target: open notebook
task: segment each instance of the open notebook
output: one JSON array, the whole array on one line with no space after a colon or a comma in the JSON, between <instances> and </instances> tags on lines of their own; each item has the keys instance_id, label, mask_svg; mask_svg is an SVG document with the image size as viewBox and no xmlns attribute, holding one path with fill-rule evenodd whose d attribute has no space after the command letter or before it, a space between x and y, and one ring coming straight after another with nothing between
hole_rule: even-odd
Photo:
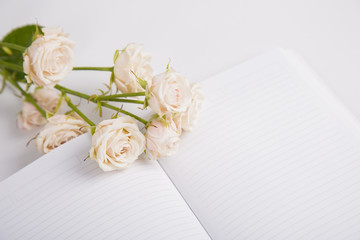
<instances>
[{"instance_id":1,"label":"open notebook","mask_svg":"<svg viewBox=\"0 0 360 240\"><path fill-rule=\"evenodd\" d=\"M0 183L0 239L222 239L327 239L360 239L360 129L357 122L330 93L327 89L296 55L284 50L276 50L264 54L203 82L206 101L199 125L192 133L183 135L181 147L177 156L154 163L144 159L125 171L103 173L94 161L83 161L90 146L90 135L83 135L49 153Z\"/></svg>"}]
</instances>

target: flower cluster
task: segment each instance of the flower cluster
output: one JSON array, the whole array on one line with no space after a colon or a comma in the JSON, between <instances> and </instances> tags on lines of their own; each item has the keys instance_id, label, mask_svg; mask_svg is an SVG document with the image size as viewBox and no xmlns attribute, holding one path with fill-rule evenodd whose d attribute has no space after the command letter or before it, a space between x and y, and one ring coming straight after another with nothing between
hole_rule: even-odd
<instances>
[{"instance_id":1,"label":"flower cluster","mask_svg":"<svg viewBox=\"0 0 360 240\"><path fill-rule=\"evenodd\" d=\"M105 172L129 167L144 152L153 159L165 158L175 154L178 148L182 131L191 131L196 125L204 100L200 84L191 84L184 76L168 66L164 72L154 75L151 65L151 55L143 51L143 46L132 43L121 50L116 50L114 58L114 66L109 68L93 67L73 67L74 57L73 51L74 43L60 28L44 28L36 31L31 45L23 49L23 70L27 84L26 91L20 86L22 82L18 79L2 76L22 93L25 99L22 110L18 115L18 127L24 129L31 129L35 127L45 125L35 138L35 145L39 151L46 153L66 142L88 131L92 132L92 144L89 153L90 158L96 161ZM99 95L89 95L66 88L58 84L73 70L88 70L94 70L111 71L109 90ZM116 111L113 117L104 120L97 124L93 122L74 105L68 95L84 98L96 104L99 111L103 106ZM148 107L155 113L150 119L146 120L109 103L110 101L142 104L144 109ZM9 68L0 64L0 68L3 72L19 69L18 67ZM120 94L112 94L112 89L113 82ZM65 102L70 109L67 113L63 113ZM33 92L27 91L32 85L36 88ZM144 124L145 128L139 128L138 123ZM14 46L6 43L0 42L4 46Z\"/></svg>"},{"instance_id":2,"label":"flower cluster","mask_svg":"<svg viewBox=\"0 0 360 240\"><path fill-rule=\"evenodd\" d=\"M170 156L174 154L178 147L182 130L191 131L197 120L201 109L204 98L199 84L195 84L191 86L186 78L171 68L165 72L154 76L147 86L148 103L151 109L156 113L158 117L150 123L145 134L147 140L146 145L154 158L162 158ZM193 89L198 89L197 91L193 91Z\"/></svg>"}]
</instances>

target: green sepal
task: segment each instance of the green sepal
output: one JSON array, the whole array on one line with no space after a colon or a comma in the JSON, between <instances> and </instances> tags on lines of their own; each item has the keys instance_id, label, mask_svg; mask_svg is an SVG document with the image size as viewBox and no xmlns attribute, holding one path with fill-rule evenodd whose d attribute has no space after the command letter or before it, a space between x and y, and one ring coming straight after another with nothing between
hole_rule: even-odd
<instances>
[{"instance_id":1,"label":"green sepal","mask_svg":"<svg viewBox=\"0 0 360 240\"><path fill-rule=\"evenodd\" d=\"M145 129L147 129L149 125L150 125L153 120L159 118L159 115L156 113L152 115L145 126Z\"/></svg>"},{"instance_id":2,"label":"green sepal","mask_svg":"<svg viewBox=\"0 0 360 240\"><path fill-rule=\"evenodd\" d=\"M64 98L66 102L71 102L71 100L67 95L63 94Z\"/></svg>"},{"instance_id":3,"label":"green sepal","mask_svg":"<svg viewBox=\"0 0 360 240\"><path fill-rule=\"evenodd\" d=\"M105 95L106 95L110 93L111 93L111 86L105 83L102 84L108 89L105 93Z\"/></svg>"},{"instance_id":4,"label":"green sepal","mask_svg":"<svg viewBox=\"0 0 360 240\"><path fill-rule=\"evenodd\" d=\"M99 113L99 116L102 117L102 106L101 102L97 102L97 106L96 109Z\"/></svg>"},{"instance_id":5,"label":"green sepal","mask_svg":"<svg viewBox=\"0 0 360 240\"><path fill-rule=\"evenodd\" d=\"M31 86L32 83L28 83L27 82L25 91L28 91Z\"/></svg>"},{"instance_id":6,"label":"green sepal","mask_svg":"<svg viewBox=\"0 0 360 240\"><path fill-rule=\"evenodd\" d=\"M94 94L90 96L88 100L88 104L92 99L95 99L96 101L97 96L98 95Z\"/></svg>"},{"instance_id":7,"label":"green sepal","mask_svg":"<svg viewBox=\"0 0 360 240\"><path fill-rule=\"evenodd\" d=\"M114 54L114 55L113 59L114 65L116 61L119 56L119 50L117 49Z\"/></svg>"},{"instance_id":8,"label":"green sepal","mask_svg":"<svg viewBox=\"0 0 360 240\"><path fill-rule=\"evenodd\" d=\"M111 116L110 119L117 119L118 117L118 112L117 112Z\"/></svg>"},{"instance_id":9,"label":"green sepal","mask_svg":"<svg viewBox=\"0 0 360 240\"><path fill-rule=\"evenodd\" d=\"M90 158L90 154L89 154L82 160L85 161Z\"/></svg>"},{"instance_id":10,"label":"green sepal","mask_svg":"<svg viewBox=\"0 0 360 240\"><path fill-rule=\"evenodd\" d=\"M145 90L146 90L147 83L148 82L138 77L135 73L135 71L134 73L131 69L131 71L134 75L138 81L141 87Z\"/></svg>"},{"instance_id":11,"label":"green sepal","mask_svg":"<svg viewBox=\"0 0 360 240\"><path fill-rule=\"evenodd\" d=\"M145 90L147 85L147 82L145 80L138 78L137 78L141 87Z\"/></svg>"},{"instance_id":12,"label":"green sepal","mask_svg":"<svg viewBox=\"0 0 360 240\"><path fill-rule=\"evenodd\" d=\"M151 159L147 153L146 149L145 151L144 149L144 154L147 158L149 160L154 160L152 159Z\"/></svg>"},{"instance_id":13,"label":"green sepal","mask_svg":"<svg viewBox=\"0 0 360 240\"><path fill-rule=\"evenodd\" d=\"M167 122L167 115L165 114L163 115L162 116L158 118L166 128L167 127L171 124L170 123L168 120Z\"/></svg>"},{"instance_id":14,"label":"green sepal","mask_svg":"<svg viewBox=\"0 0 360 240\"><path fill-rule=\"evenodd\" d=\"M75 113L73 110L70 110L66 112L65 111L64 115L69 115Z\"/></svg>"},{"instance_id":15,"label":"green sepal","mask_svg":"<svg viewBox=\"0 0 360 240\"><path fill-rule=\"evenodd\" d=\"M101 92L102 95L105 95L105 92L101 89L96 89Z\"/></svg>"},{"instance_id":16,"label":"green sepal","mask_svg":"<svg viewBox=\"0 0 360 240\"><path fill-rule=\"evenodd\" d=\"M144 103L142 109L143 110L145 110L149 105L148 100L149 99L145 97L144 99Z\"/></svg>"},{"instance_id":17,"label":"green sepal","mask_svg":"<svg viewBox=\"0 0 360 240\"><path fill-rule=\"evenodd\" d=\"M111 90L113 83L114 85L115 79L114 71L112 71L110 79L110 88Z\"/></svg>"},{"instance_id":18,"label":"green sepal","mask_svg":"<svg viewBox=\"0 0 360 240\"><path fill-rule=\"evenodd\" d=\"M90 130L91 135L94 135L96 128L96 126L87 126Z\"/></svg>"},{"instance_id":19,"label":"green sepal","mask_svg":"<svg viewBox=\"0 0 360 240\"><path fill-rule=\"evenodd\" d=\"M53 116L54 116L54 113L48 112L50 111L45 110L46 115L46 119L48 119Z\"/></svg>"},{"instance_id":20,"label":"green sepal","mask_svg":"<svg viewBox=\"0 0 360 240\"><path fill-rule=\"evenodd\" d=\"M143 107L140 109L145 110L149 105L148 101L150 98L151 94L150 89L149 91L145 91L145 95Z\"/></svg>"},{"instance_id":21,"label":"green sepal","mask_svg":"<svg viewBox=\"0 0 360 240\"><path fill-rule=\"evenodd\" d=\"M115 119L119 117L118 116L120 112L123 108L123 105L121 105L117 112L111 116L111 119Z\"/></svg>"},{"instance_id":22,"label":"green sepal","mask_svg":"<svg viewBox=\"0 0 360 240\"><path fill-rule=\"evenodd\" d=\"M32 41L35 41L38 36L40 36L44 35L44 34L41 28L37 23L36 26L35 31L32 37Z\"/></svg>"},{"instance_id":23,"label":"green sepal","mask_svg":"<svg viewBox=\"0 0 360 240\"><path fill-rule=\"evenodd\" d=\"M60 97L58 101L55 109L53 113L54 114L56 114L60 107L63 99L64 98L64 94L62 93L61 92Z\"/></svg>"},{"instance_id":24,"label":"green sepal","mask_svg":"<svg viewBox=\"0 0 360 240\"><path fill-rule=\"evenodd\" d=\"M13 53L11 49L7 47L2 47L2 50L7 54L11 56L12 54L13 56Z\"/></svg>"},{"instance_id":25,"label":"green sepal","mask_svg":"<svg viewBox=\"0 0 360 240\"><path fill-rule=\"evenodd\" d=\"M168 72L170 68L171 59L170 57L168 63L166 67L166 72Z\"/></svg>"}]
</instances>

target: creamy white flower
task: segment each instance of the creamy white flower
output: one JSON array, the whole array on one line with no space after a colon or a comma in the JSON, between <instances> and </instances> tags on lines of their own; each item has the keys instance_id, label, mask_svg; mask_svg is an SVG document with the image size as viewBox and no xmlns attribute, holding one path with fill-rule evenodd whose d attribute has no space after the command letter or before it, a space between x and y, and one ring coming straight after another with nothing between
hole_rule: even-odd
<instances>
[{"instance_id":1,"label":"creamy white flower","mask_svg":"<svg viewBox=\"0 0 360 240\"><path fill-rule=\"evenodd\" d=\"M192 131L194 126L196 125L201 110L203 105L204 100L204 96L202 91L201 86L198 82L197 84L193 84L191 90L192 96L192 100L188 108L185 113L182 114L181 119L181 126L183 130L188 131Z\"/></svg>"},{"instance_id":2,"label":"creamy white flower","mask_svg":"<svg viewBox=\"0 0 360 240\"><path fill-rule=\"evenodd\" d=\"M25 129L29 130L36 126L40 126L45 124L47 121L41 114L31 103L25 101L23 105L22 111L18 115L18 128ZM58 91L51 89L40 88L42 89L36 89L32 95L35 100L40 107L47 111L52 113L55 111L60 98L60 95ZM62 110L63 104L61 104L58 110Z\"/></svg>"},{"instance_id":3,"label":"creamy white flower","mask_svg":"<svg viewBox=\"0 0 360 240\"><path fill-rule=\"evenodd\" d=\"M22 129L30 130L36 126L40 126L46 124L46 120L36 108L31 103L24 101L22 110L18 115L17 119L17 123L19 128Z\"/></svg>"},{"instance_id":4,"label":"creamy white flower","mask_svg":"<svg viewBox=\"0 0 360 240\"><path fill-rule=\"evenodd\" d=\"M123 93L144 91L139 82L136 76L141 79L147 81L151 80L153 70L150 64L151 54L142 52L142 45L139 46L133 43L131 43L124 48L119 54L119 55L115 61L114 68L115 83L118 89Z\"/></svg>"},{"instance_id":5,"label":"creamy white flower","mask_svg":"<svg viewBox=\"0 0 360 240\"><path fill-rule=\"evenodd\" d=\"M176 153L178 149L180 141L181 129L177 125L173 118L168 117L166 121L163 119L159 118L151 122L148 127L145 135L146 139L146 148L150 151L152 156L154 159L163 158L170 156Z\"/></svg>"},{"instance_id":6,"label":"creamy white flower","mask_svg":"<svg viewBox=\"0 0 360 240\"><path fill-rule=\"evenodd\" d=\"M90 155L91 159L96 160L102 170L106 171L110 171L129 167L145 149L145 136L141 133L135 120L128 116L123 116L118 118L105 120L98 124L94 134L92 137L92 146L90 150Z\"/></svg>"},{"instance_id":7,"label":"creamy white flower","mask_svg":"<svg viewBox=\"0 0 360 240\"><path fill-rule=\"evenodd\" d=\"M40 132L36 138L35 143L37 149L41 152L46 153L61 145L78 136L88 131L88 124L84 121L82 119L78 118L72 116L59 114L49 118L48 122Z\"/></svg>"},{"instance_id":8,"label":"creamy white flower","mask_svg":"<svg viewBox=\"0 0 360 240\"><path fill-rule=\"evenodd\" d=\"M43 86L51 88L58 82L67 76L73 67L73 60L74 56L73 51L74 42L67 38L68 35L62 32L61 28L43 28L44 35L38 36L27 49L24 56L23 68L26 75L26 78L29 83L33 82L37 86Z\"/></svg>"},{"instance_id":9,"label":"creamy white flower","mask_svg":"<svg viewBox=\"0 0 360 240\"><path fill-rule=\"evenodd\" d=\"M36 88L32 96L38 104L40 106L45 110L46 110L52 113L55 111L60 98L60 92L56 90L52 89L42 88ZM58 110L61 110L62 107L64 102L62 102Z\"/></svg>"},{"instance_id":10,"label":"creamy white flower","mask_svg":"<svg viewBox=\"0 0 360 240\"><path fill-rule=\"evenodd\" d=\"M147 91L150 96L148 100L149 105L153 111L161 116L170 114L175 113L180 113L185 112L189 105L191 101L191 90L190 85L187 79L172 68L167 71L163 73L157 75L153 77L152 81L147 85Z\"/></svg>"}]
</instances>

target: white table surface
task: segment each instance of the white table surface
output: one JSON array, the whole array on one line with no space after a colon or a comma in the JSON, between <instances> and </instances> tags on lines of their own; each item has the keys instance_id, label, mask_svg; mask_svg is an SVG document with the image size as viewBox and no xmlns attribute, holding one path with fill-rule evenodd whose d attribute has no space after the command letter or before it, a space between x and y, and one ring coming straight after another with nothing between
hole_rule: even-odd
<instances>
[{"instance_id":1,"label":"white table surface","mask_svg":"<svg viewBox=\"0 0 360 240\"><path fill-rule=\"evenodd\" d=\"M145 50L152 53L154 71L158 73L164 70L169 58L173 67L188 77L191 82L200 81L231 67L262 52L275 47L281 47L293 49L305 58L308 63L324 80L345 105L360 119L360 1L356 0L306 0L292 1L286 0L268 1L264 0L210 1L171 1L167 0L155 1L75 1L71 0L51 1L42 1L36 0L28 1L0 0L0 35L3 36L12 28L37 21L44 26L52 27L61 26L77 44L75 49L76 59L75 66L112 66L114 50L123 48L128 42L145 43ZM16 128L16 116L23 104L8 88L0 97L0 181L35 160L42 155L37 152L33 143L26 147L26 143L40 130L24 131ZM68 87L90 93L109 79L109 74L102 72L73 72L61 83ZM95 120L94 106L82 102L82 106Z\"/></svg>"}]
</instances>

